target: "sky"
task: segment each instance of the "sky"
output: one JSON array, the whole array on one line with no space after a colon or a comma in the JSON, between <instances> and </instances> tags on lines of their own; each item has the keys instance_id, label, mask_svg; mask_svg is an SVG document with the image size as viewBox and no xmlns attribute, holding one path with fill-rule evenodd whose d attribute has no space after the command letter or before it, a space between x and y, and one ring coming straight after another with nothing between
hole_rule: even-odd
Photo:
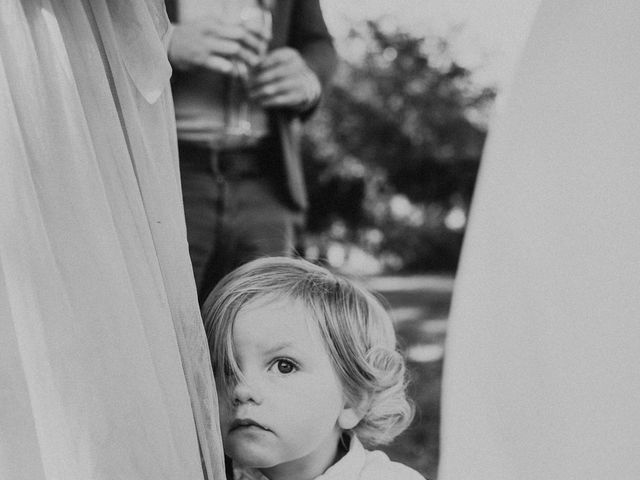
<instances>
[{"instance_id":1,"label":"sky","mask_svg":"<svg viewBox=\"0 0 640 480\"><path fill-rule=\"evenodd\" d=\"M453 51L454 56L459 63L474 70L477 81L482 84L504 87L508 85L516 63L527 36L540 0L321 0L324 15L330 30L340 47L340 39L344 37L350 24L367 19L374 19L387 16L391 17L400 25L416 35L446 34L454 29L459 32L454 36Z\"/></svg>"}]
</instances>

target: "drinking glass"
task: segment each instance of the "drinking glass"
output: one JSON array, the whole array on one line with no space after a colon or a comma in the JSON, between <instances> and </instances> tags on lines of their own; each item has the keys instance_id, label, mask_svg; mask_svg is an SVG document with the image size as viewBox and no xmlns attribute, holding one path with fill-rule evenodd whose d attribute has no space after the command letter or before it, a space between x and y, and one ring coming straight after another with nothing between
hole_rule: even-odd
<instances>
[{"instance_id":1,"label":"drinking glass","mask_svg":"<svg viewBox=\"0 0 640 480\"><path fill-rule=\"evenodd\" d=\"M251 121L252 108L259 108L249 100L249 83L251 72L250 66L239 60L234 60L233 65L234 70L229 78L226 92L225 119L225 135L230 143L244 139L249 139L259 133L254 131ZM239 13L239 19L240 23L251 26L262 31L265 38L270 38L272 31L272 17L268 2L264 0L254 0L247 5L243 6ZM265 41L264 49L258 54L262 58L266 55L267 45Z\"/></svg>"}]
</instances>

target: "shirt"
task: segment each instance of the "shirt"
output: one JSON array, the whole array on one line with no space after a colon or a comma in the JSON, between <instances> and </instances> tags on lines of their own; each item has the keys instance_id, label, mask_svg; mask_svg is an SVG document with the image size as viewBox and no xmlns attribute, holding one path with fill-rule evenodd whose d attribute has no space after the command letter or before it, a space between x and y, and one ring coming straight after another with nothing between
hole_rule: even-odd
<instances>
[{"instance_id":1,"label":"shirt","mask_svg":"<svg viewBox=\"0 0 640 480\"><path fill-rule=\"evenodd\" d=\"M391 461L386 454L380 451L369 451L364 448L356 436L352 434L348 452L337 462L326 470L323 474L314 480L425 480L423 476L411 468L400 463ZM266 476L262 475L257 469L234 467L234 480L269 480Z\"/></svg>"},{"instance_id":2,"label":"shirt","mask_svg":"<svg viewBox=\"0 0 640 480\"><path fill-rule=\"evenodd\" d=\"M221 145L230 144L230 139L225 139L225 132L230 110L246 109L251 126L251 137L233 138L233 146L239 148L247 146L268 134L268 120L266 112L256 105L248 102L245 89L239 79L234 79L224 74L211 71L194 69L186 75L184 80L173 90L178 140L204 145ZM255 0L188 0L180 0L179 5L179 18L181 22L187 22L211 16L227 16L231 18L239 15L238 5L246 6L255 4ZM229 98L230 93L234 94Z\"/></svg>"}]
</instances>

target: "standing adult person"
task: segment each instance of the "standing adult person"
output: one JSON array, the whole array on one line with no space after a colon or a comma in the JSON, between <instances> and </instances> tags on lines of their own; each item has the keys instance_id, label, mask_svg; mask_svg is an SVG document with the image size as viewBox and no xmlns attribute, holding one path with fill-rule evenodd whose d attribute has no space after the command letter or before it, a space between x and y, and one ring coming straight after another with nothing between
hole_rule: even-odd
<instances>
[{"instance_id":1,"label":"standing adult person","mask_svg":"<svg viewBox=\"0 0 640 480\"><path fill-rule=\"evenodd\" d=\"M214 385L189 259L179 183L174 119L169 84L171 70L164 49L169 23L161 0L2 0L0 10L0 478L9 480L224 479Z\"/></svg>"},{"instance_id":2,"label":"standing adult person","mask_svg":"<svg viewBox=\"0 0 640 480\"><path fill-rule=\"evenodd\" d=\"M168 13L175 26L169 46L169 58L174 68L173 91L175 100L181 174L190 254L201 300L223 275L240 264L262 255L287 255L293 252L296 231L302 226L307 201L300 156L300 120L311 114L318 104L323 88L335 69L336 54L317 0L166 0ZM234 133L229 131L230 112L243 107L246 116ZM230 98L243 76L247 83L251 107L237 105L244 102L242 88Z\"/></svg>"},{"instance_id":3,"label":"standing adult person","mask_svg":"<svg viewBox=\"0 0 640 480\"><path fill-rule=\"evenodd\" d=\"M547 0L542 3L507 102L497 118L484 155L454 294L447 344L443 389L441 480L491 479L495 480L640 479L640 369L640 294L640 134L640 5L637 1L587 2L579 0Z\"/></svg>"}]
</instances>

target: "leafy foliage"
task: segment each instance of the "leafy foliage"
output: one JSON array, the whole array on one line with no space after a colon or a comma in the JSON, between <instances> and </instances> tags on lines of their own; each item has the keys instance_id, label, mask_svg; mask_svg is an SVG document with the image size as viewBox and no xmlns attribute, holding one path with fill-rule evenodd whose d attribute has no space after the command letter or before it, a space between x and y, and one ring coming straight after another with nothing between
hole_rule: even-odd
<instances>
[{"instance_id":1,"label":"leafy foliage","mask_svg":"<svg viewBox=\"0 0 640 480\"><path fill-rule=\"evenodd\" d=\"M450 59L448 41L439 39L429 45L425 39L369 21L363 28L352 30L347 45L361 50L356 59L344 60L319 112L309 125L303 149L311 195L310 229L317 232L326 231L334 221L343 222L349 230L351 240L361 243L363 230L374 229L382 233L382 240L373 249L377 255L392 254L399 258L402 267L412 269L455 269L462 233L449 231L443 222L447 211L454 207L468 209L486 131L485 125L474 119L483 118L494 97L494 91L475 87L470 72ZM407 215L396 215L389 205L397 194L410 200L413 209L427 213L436 205L440 213L438 221L429 221L422 215L423 221L407 221Z\"/></svg>"}]
</instances>

